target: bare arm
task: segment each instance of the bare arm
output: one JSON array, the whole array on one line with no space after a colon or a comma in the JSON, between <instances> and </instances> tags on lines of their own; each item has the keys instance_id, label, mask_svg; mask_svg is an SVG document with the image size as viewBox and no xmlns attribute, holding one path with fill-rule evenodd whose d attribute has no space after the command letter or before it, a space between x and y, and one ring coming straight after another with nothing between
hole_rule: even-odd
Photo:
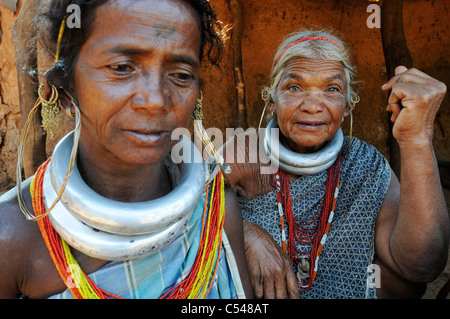
<instances>
[{"instance_id":1,"label":"bare arm","mask_svg":"<svg viewBox=\"0 0 450 319\"><path fill-rule=\"evenodd\" d=\"M438 109L445 95L446 89L444 84L415 69L407 70L403 67L397 67L395 76L382 88L391 91L388 109L393 112L392 117L394 124L393 133L399 144L401 156L401 187L394 175L387 197L378 217L375 236L377 257L388 267L403 278L415 282L428 282L434 280L444 268L447 260L449 235L449 223L447 210L441 186L435 157L432 145L433 129L433 123Z\"/></svg>"},{"instance_id":2,"label":"bare arm","mask_svg":"<svg viewBox=\"0 0 450 319\"><path fill-rule=\"evenodd\" d=\"M298 299L298 290L297 279L293 271L289 258L282 249L264 229L258 225L244 220L243 225L244 231L245 253L250 273L249 277L253 288L254 297L270 299L274 298L281 299L289 298L294 299ZM257 150L256 145L249 145L256 142L256 131L252 131L240 136L236 136L229 140L220 151L233 172L228 177L231 188L241 197L251 197L260 195L272 190L270 183L270 175L261 174L260 163L251 163L248 158L250 154L250 149ZM244 163L238 159L238 154L247 154ZM232 147L232 156L227 156Z\"/></svg>"},{"instance_id":3,"label":"bare arm","mask_svg":"<svg viewBox=\"0 0 450 319\"><path fill-rule=\"evenodd\" d=\"M224 227L235 257L246 297L250 299L253 298L253 291L246 259L244 251L244 244L243 225L240 207L235 194L231 189L226 189L225 193L226 213Z\"/></svg>"},{"instance_id":4,"label":"bare arm","mask_svg":"<svg viewBox=\"0 0 450 319\"><path fill-rule=\"evenodd\" d=\"M21 276L24 265L22 264L24 252L21 246L22 239L27 237L27 229L23 229L21 220L24 218L18 208L16 198L16 189L12 189L0 197L0 272L0 299L15 299L21 296L22 285ZM22 229L24 233L16 230Z\"/></svg>"},{"instance_id":5,"label":"bare arm","mask_svg":"<svg viewBox=\"0 0 450 319\"><path fill-rule=\"evenodd\" d=\"M19 298L23 296L30 298L45 298L62 291L67 288L61 279L46 247L36 222L27 220L19 209L17 198L16 189L12 189L0 197L0 299L9 298ZM24 182L24 197L29 209L32 209L29 190L30 178Z\"/></svg>"}]
</instances>

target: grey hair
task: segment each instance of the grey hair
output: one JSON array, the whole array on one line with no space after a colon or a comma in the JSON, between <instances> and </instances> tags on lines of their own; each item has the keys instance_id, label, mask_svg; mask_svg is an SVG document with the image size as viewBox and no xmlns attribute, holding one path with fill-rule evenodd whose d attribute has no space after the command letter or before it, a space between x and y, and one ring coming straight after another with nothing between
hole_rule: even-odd
<instances>
[{"instance_id":1,"label":"grey hair","mask_svg":"<svg viewBox=\"0 0 450 319\"><path fill-rule=\"evenodd\" d=\"M330 32L326 31L321 31L304 30L292 33L291 32L278 48L273 60L272 68L269 80L269 86L263 89L262 95L264 99L273 101L275 91L278 85L287 62L294 58L300 57L314 59L319 58L324 60L342 62L344 67L347 89L346 96L347 106L350 106L351 97L357 94L352 87L355 83L354 78L356 71L355 65L351 63L347 45L339 38ZM294 45L290 46L293 42L310 37L320 37L328 39L332 41L316 40L311 40L300 42Z\"/></svg>"}]
</instances>

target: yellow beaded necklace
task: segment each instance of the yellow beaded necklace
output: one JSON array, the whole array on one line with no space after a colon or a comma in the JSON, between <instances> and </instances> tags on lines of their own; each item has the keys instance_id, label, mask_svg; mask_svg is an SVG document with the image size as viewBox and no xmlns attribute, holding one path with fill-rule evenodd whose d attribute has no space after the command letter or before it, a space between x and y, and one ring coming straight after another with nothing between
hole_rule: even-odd
<instances>
[{"instance_id":1,"label":"yellow beaded necklace","mask_svg":"<svg viewBox=\"0 0 450 319\"><path fill-rule=\"evenodd\" d=\"M209 183L206 190L205 206L202 218L201 240L196 259L189 274L184 280L159 298L168 299L184 299L203 298L208 294L215 277L222 246L222 236L225 217L225 211L224 180L220 171L213 180L210 200L208 199L209 189ZM109 293L98 287L81 269L78 263L72 254L69 245L60 237L51 224L49 218L45 216L37 221L42 235L57 269L63 281L76 299L99 299L122 298L116 295ZM37 171L32 180L30 188L33 207L36 217L44 215L46 210L43 199L43 182L45 171L50 161L49 158Z\"/></svg>"}]
</instances>

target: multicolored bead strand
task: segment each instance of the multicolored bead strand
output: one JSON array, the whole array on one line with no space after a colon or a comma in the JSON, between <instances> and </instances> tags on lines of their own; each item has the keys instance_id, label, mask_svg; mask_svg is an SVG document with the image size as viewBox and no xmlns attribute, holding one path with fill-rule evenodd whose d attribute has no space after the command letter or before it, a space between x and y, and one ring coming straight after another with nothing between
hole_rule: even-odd
<instances>
[{"instance_id":1,"label":"multicolored bead strand","mask_svg":"<svg viewBox=\"0 0 450 319\"><path fill-rule=\"evenodd\" d=\"M291 259L291 264L297 263L303 266L308 266L309 270L308 281L305 283L299 281L300 293L310 289L318 272L318 266L321 253L326 242L333 219L339 192L340 168L342 159L340 153L334 164L327 171L327 178L325 195L321 205L317 211L313 216L306 220L300 220L294 217L289 186L289 178L286 172L280 169L274 174L274 186L277 192L277 204L281 227L282 247ZM311 250L305 253L298 250L297 243L304 245L311 245ZM288 234L286 235L284 218L288 227ZM306 227L316 224L315 227L308 228Z\"/></svg>"},{"instance_id":2,"label":"multicolored bead strand","mask_svg":"<svg viewBox=\"0 0 450 319\"><path fill-rule=\"evenodd\" d=\"M225 217L224 181L219 171L214 180L209 206L208 203L209 185L207 186L205 204L202 220L201 240L197 256L193 266L187 278L159 298L175 299L188 298L204 298L208 293L214 280L221 252L222 242L222 235ZM105 291L97 286L81 269L78 263L72 254L69 245L63 240L52 226L48 216L37 221L45 243L61 278L71 292L75 299L123 299L123 298ZM51 159L49 158L37 171L31 182L30 189L33 208L36 216L44 215L46 210L43 198L43 181L46 169Z\"/></svg>"}]
</instances>

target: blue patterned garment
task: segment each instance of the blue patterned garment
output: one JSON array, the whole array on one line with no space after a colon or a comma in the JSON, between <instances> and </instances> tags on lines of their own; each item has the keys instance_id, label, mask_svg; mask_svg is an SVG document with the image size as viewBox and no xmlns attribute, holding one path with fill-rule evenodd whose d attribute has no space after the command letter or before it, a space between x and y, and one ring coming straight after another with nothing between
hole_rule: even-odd
<instances>
[{"instance_id":1,"label":"blue patterned garment","mask_svg":"<svg viewBox=\"0 0 450 319\"><path fill-rule=\"evenodd\" d=\"M386 159L372 146L353 137L351 141L350 153L345 155L342 163L339 195L337 201L334 218L324 247L318 263L318 272L311 289L300 294L300 298L309 299L336 299L340 298L349 299L376 298L376 290L371 280L372 276L371 266L374 256L374 228L377 215L385 198L391 180L391 169ZM327 173L323 172L312 176L303 176L290 182L292 206L295 217L301 219L309 219L319 208L325 192ZM266 229L281 246L281 227L278 214L276 192L275 190L261 196L250 198L239 198L244 219L259 225ZM296 246L303 252L308 252L312 247ZM348 139L346 136L342 149L347 151Z\"/></svg>"},{"instance_id":2,"label":"blue patterned garment","mask_svg":"<svg viewBox=\"0 0 450 319\"><path fill-rule=\"evenodd\" d=\"M188 276L196 257L200 241L200 235L205 197L204 194L194 210L193 215L186 228L177 239L154 255L131 261L112 262L93 273L89 274L90 278L101 288L110 293L129 299L157 299ZM245 295L231 248L224 230L222 250L216 275L210 291L205 299L226 299L245 298ZM51 299L73 299L72 293L68 289L62 293L52 296Z\"/></svg>"}]
</instances>

